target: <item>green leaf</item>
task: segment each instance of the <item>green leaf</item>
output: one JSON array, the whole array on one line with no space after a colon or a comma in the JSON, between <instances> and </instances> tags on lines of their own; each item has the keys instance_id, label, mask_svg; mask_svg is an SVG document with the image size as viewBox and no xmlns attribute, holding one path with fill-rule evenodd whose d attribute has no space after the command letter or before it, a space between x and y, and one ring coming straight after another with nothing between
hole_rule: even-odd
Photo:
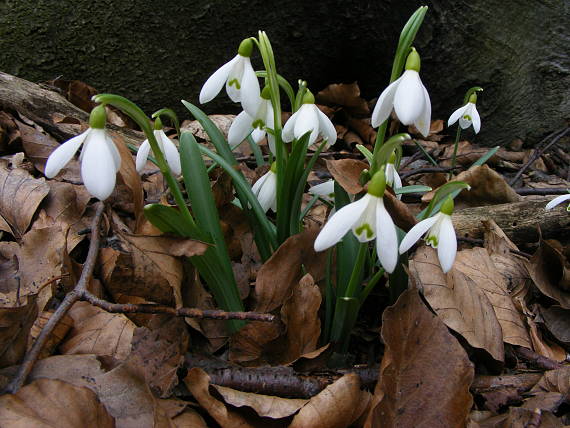
<instances>
[{"instance_id":1,"label":"green leaf","mask_svg":"<svg viewBox=\"0 0 570 428\"><path fill-rule=\"evenodd\" d=\"M431 187L422 185L413 185L409 186L406 186L395 189L394 188L394 193L399 194L419 193L423 193L431 191L432 189Z\"/></svg>"},{"instance_id":2,"label":"green leaf","mask_svg":"<svg viewBox=\"0 0 570 428\"><path fill-rule=\"evenodd\" d=\"M488 151L484 155L471 165L472 166L480 166L482 165L488 160L499 150L500 146L496 146Z\"/></svg>"},{"instance_id":3,"label":"green leaf","mask_svg":"<svg viewBox=\"0 0 570 428\"><path fill-rule=\"evenodd\" d=\"M162 115L166 116L171 120L175 127L178 137L180 137L180 127L178 118L175 112L171 109L167 108L163 108L153 113L151 117L154 118L158 117Z\"/></svg>"},{"instance_id":4,"label":"green leaf","mask_svg":"<svg viewBox=\"0 0 570 428\"><path fill-rule=\"evenodd\" d=\"M448 195L451 195L452 198L455 198L462 190L470 188L469 184L461 181L453 181L445 184L439 188L436 192L429 205L421 212L417 216L418 219L425 219L429 217L432 212L438 211Z\"/></svg>"},{"instance_id":5,"label":"green leaf","mask_svg":"<svg viewBox=\"0 0 570 428\"><path fill-rule=\"evenodd\" d=\"M466 93L463 104L465 105L468 102L471 95L476 92L483 91L483 88L478 86L474 86L476 87L471 87Z\"/></svg>"},{"instance_id":6,"label":"green leaf","mask_svg":"<svg viewBox=\"0 0 570 428\"><path fill-rule=\"evenodd\" d=\"M163 233L173 233L183 237L187 237L195 239L203 239L204 237L196 234L198 230L194 230L185 220L182 214L176 209L172 207L160 204L149 204L144 207L144 213L146 218Z\"/></svg>"},{"instance_id":7,"label":"green leaf","mask_svg":"<svg viewBox=\"0 0 570 428\"><path fill-rule=\"evenodd\" d=\"M356 147L365 157L370 165L372 165L373 159L373 155L365 146L358 144L357 143Z\"/></svg>"},{"instance_id":8,"label":"green leaf","mask_svg":"<svg viewBox=\"0 0 570 428\"><path fill-rule=\"evenodd\" d=\"M427 6L421 6L414 12L405 25L401 33L393 65L390 82L391 83L397 79L401 75L408 54L414 41L416 35L422 23L428 8Z\"/></svg>"}]
</instances>

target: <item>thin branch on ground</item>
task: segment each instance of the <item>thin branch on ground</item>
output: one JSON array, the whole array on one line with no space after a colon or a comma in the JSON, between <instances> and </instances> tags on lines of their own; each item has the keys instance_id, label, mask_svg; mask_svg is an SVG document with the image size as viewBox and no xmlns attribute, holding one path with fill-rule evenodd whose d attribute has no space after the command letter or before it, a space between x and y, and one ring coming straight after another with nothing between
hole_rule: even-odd
<instances>
[{"instance_id":1,"label":"thin branch on ground","mask_svg":"<svg viewBox=\"0 0 570 428\"><path fill-rule=\"evenodd\" d=\"M522 196L533 195L547 196L548 195L560 195L568 193L568 188L515 188L515 192Z\"/></svg>"},{"instance_id":2,"label":"thin branch on ground","mask_svg":"<svg viewBox=\"0 0 570 428\"><path fill-rule=\"evenodd\" d=\"M530 156L528 160L521 168L514 177L510 180L509 185L512 186L517 182L525 171L547 150L559 141L559 140L570 132L570 127L566 127L563 129L550 134L538 144L542 144L552 138L549 143L544 146L543 148L534 150Z\"/></svg>"},{"instance_id":3,"label":"thin branch on ground","mask_svg":"<svg viewBox=\"0 0 570 428\"><path fill-rule=\"evenodd\" d=\"M15 393L22 387L39 356L43 347L57 325L75 303L79 301L86 301L111 313L140 313L157 314L161 313L193 318L228 320L232 319L271 322L275 321L275 315L252 312L227 312L219 310L203 310L195 308L173 308L161 305L147 304L116 304L100 299L88 291L87 287L92 276L99 251L100 235L99 227L104 209L104 203L99 202L90 228L91 234L89 249L80 278L72 291L67 294L64 299L43 328L31 348L26 354L20 366L16 375L2 393Z\"/></svg>"},{"instance_id":4,"label":"thin branch on ground","mask_svg":"<svg viewBox=\"0 0 570 428\"><path fill-rule=\"evenodd\" d=\"M521 358L538 368L548 370L554 370L563 367L563 365L547 357L541 355L527 348L523 347L519 347L515 349L515 353Z\"/></svg>"}]
</instances>

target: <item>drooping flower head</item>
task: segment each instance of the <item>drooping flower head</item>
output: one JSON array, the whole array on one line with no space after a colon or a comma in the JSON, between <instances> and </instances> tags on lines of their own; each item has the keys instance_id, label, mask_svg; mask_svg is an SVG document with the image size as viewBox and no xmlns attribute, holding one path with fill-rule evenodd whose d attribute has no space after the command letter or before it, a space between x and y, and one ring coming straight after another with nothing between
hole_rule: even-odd
<instances>
[{"instance_id":1,"label":"drooping flower head","mask_svg":"<svg viewBox=\"0 0 570 428\"><path fill-rule=\"evenodd\" d=\"M73 157L83 143L83 148L79 158L81 162L81 176L85 186L89 193L100 200L104 200L110 196L113 191L116 180L116 173L120 170L121 160L120 155L115 145L105 132L106 115L104 105L99 105L93 109L90 115L89 129L77 136L72 138L61 145L49 156L45 168L45 177L54 178Z\"/></svg>"},{"instance_id":2,"label":"drooping flower head","mask_svg":"<svg viewBox=\"0 0 570 428\"><path fill-rule=\"evenodd\" d=\"M313 195L316 195L320 197L324 200L329 202L333 202L335 197L334 188L334 180L329 180L323 183L310 187L308 192Z\"/></svg>"},{"instance_id":3,"label":"drooping flower head","mask_svg":"<svg viewBox=\"0 0 570 428\"><path fill-rule=\"evenodd\" d=\"M430 129L431 107L430 97L419 76L420 64L420 57L415 48L412 48L405 65L405 70L401 77L390 84L381 94L372 113L371 124L375 128L381 125L390 115L393 108L400 122L405 125L409 125L413 124L421 134L427 137Z\"/></svg>"},{"instance_id":4,"label":"drooping flower head","mask_svg":"<svg viewBox=\"0 0 570 428\"><path fill-rule=\"evenodd\" d=\"M271 132L267 133L267 129L273 130L274 126L274 112L270 98L271 93L270 89L267 85L261 93L261 98L256 113L252 116L245 111L245 110L236 116L229 130L228 137L228 142L233 149L239 144L251 133L254 142L259 143L268 133L268 141L271 152L275 154L274 147L274 137Z\"/></svg>"},{"instance_id":5,"label":"drooping flower head","mask_svg":"<svg viewBox=\"0 0 570 428\"><path fill-rule=\"evenodd\" d=\"M395 191L402 187L402 182L398 173L395 166L396 158L395 153L392 153L386 165L386 184L391 187ZM397 195L397 199L401 199L402 195Z\"/></svg>"},{"instance_id":6,"label":"drooping flower head","mask_svg":"<svg viewBox=\"0 0 570 428\"><path fill-rule=\"evenodd\" d=\"M308 132L311 131L308 144L311 145L316 141L318 135L321 135L323 139L326 139L326 149L331 145L335 144L337 137L336 129L330 120L315 104L315 99L312 93L307 89L303 97L303 103L299 110L292 115L283 127L282 136L284 142L290 142L294 139L298 139Z\"/></svg>"},{"instance_id":7,"label":"drooping flower head","mask_svg":"<svg viewBox=\"0 0 570 428\"><path fill-rule=\"evenodd\" d=\"M399 251L401 255L409 249L425 234L424 238L427 245L429 245L438 250L438 256L442 270L445 274L452 268L455 258L457 250L457 241L451 218L454 206L453 200L449 195L438 213L434 216L424 220L415 225L405 236L400 245Z\"/></svg>"},{"instance_id":8,"label":"drooping flower head","mask_svg":"<svg viewBox=\"0 0 570 428\"><path fill-rule=\"evenodd\" d=\"M449 127L459 120L459 125L462 129L466 129L472 125L476 134L480 131L481 123L480 117L476 107L477 97L477 93L472 93L469 98L468 103L453 112L448 121L448 127Z\"/></svg>"},{"instance_id":9,"label":"drooping flower head","mask_svg":"<svg viewBox=\"0 0 570 428\"><path fill-rule=\"evenodd\" d=\"M570 193L567 194L558 196L549 202L545 207L546 210L549 210L562 203L566 201L570 200ZM570 211L570 204L569 204L566 209L569 213Z\"/></svg>"},{"instance_id":10,"label":"drooping flower head","mask_svg":"<svg viewBox=\"0 0 570 428\"><path fill-rule=\"evenodd\" d=\"M269 171L257 180L255 184L252 187L252 191L255 195L264 211L266 212L270 209L275 212L276 212L277 179L276 162L273 162Z\"/></svg>"},{"instance_id":11,"label":"drooping flower head","mask_svg":"<svg viewBox=\"0 0 570 428\"><path fill-rule=\"evenodd\" d=\"M166 135L162 129L163 126L160 118L156 118L154 126L154 135L163 154L173 174L177 176L181 174L181 165L179 152L174 142ZM151 147L147 138L140 146L136 158L136 167L138 174L142 173L148 158L151 148Z\"/></svg>"},{"instance_id":12,"label":"drooping flower head","mask_svg":"<svg viewBox=\"0 0 570 428\"><path fill-rule=\"evenodd\" d=\"M242 41L238 49L238 54L231 60L222 66L207 79L200 92L199 99L202 104L210 101L217 96L225 83L227 95L235 102L241 102L243 110L252 116L256 114L259 101L260 91L259 82L251 64L251 56L254 45L251 39L248 38Z\"/></svg>"},{"instance_id":13,"label":"drooping flower head","mask_svg":"<svg viewBox=\"0 0 570 428\"><path fill-rule=\"evenodd\" d=\"M392 273L396 266L398 258L398 244L396 228L383 203L383 197L386 184L385 173L383 169L375 173L368 185L367 194L360 199L343 207L330 218L317 237L314 244L315 251L323 251L339 242L350 229L360 242L367 242L376 238L377 253L381 264L388 273Z\"/></svg>"}]
</instances>

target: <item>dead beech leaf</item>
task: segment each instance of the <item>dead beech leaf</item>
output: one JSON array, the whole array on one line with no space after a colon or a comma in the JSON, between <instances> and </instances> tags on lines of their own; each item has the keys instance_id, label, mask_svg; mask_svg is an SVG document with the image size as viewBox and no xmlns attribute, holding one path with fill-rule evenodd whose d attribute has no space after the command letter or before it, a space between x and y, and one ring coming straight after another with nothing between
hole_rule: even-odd
<instances>
[{"instance_id":1,"label":"dead beech leaf","mask_svg":"<svg viewBox=\"0 0 570 428\"><path fill-rule=\"evenodd\" d=\"M542 378L538 382L530 391L531 393L550 392L557 392L566 395L570 394L570 366L565 366L558 369L545 372Z\"/></svg>"},{"instance_id":2,"label":"dead beech leaf","mask_svg":"<svg viewBox=\"0 0 570 428\"><path fill-rule=\"evenodd\" d=\"M45 378L63 381L78 387L86 387L95 391L94 377L105 374L100 362L95 355L83 354L85 355L55 355L37 361L34 365L33 369L28 378L29 381Z\"/></svg>"},{"instance_id":3,"label":"dead beech leaf","mask_svg":"<svg viewBox=\"0 0 570 428\"><path fill-rule=\"evenodd\" d=\"M370 400L371 394L360 389L360 379L358 375L353 373L349 373L337 380L315 396L310 399L306 405L302 407L289 426L289 428L341 428L348 427L358 419L366 409Z\"/></svg>"},{"instance_id":4,"label":"dead beech leaf","mask_svg":"<svg viewBox=\"0 0 570 428\"><path fill-rule=\"evenodd\" d=\"M0 425L15 428L36 427L41 428L56 427L60 428L95 427L100 428L107 427L111 428L115 426L113 418L107 412L105 408L98 400L96 395L88 389L74 386L63 381L46 379L39 379L30 384L23 387L15 394L7 394L0 397Z\"/></svg>"},{"instance_id":5,"label":"dead beech leaf","mask_svg":"<svg viewBox=\"0 0 570 428\"><path fill-rule=\"evenodd\" d=\"M270 312L282 305L286 298L290 295L292 287L301 279L301 266L303 265L307 273L311 275L316 282L320 281L324 276L326 252L316 253L313 248L313 243L320 229L312 228L292 236L287 239L261 268L258 272L255 287L256 306L255 310L259 312Z\"/></svg>"},{"instance_id":6,"label":"dead beech leaf","mask_svg":"<svg viewBox=\"0 0 570 428\"><path fill-rule=\"evenodd\" d=\"M350 194L357 194L363 191L364 187L359 182L361 172L365 169L369 168L368 164L358 160L352 159L341 159L339 160L326 160L326 164L329 171L333 177L346 192Z\"/></svg>"},{"instance_id":7,"label":"dead beech leaf","mask_svg":"<svg viewBox=\"0 0 570 428\"><path fill-rule=\"evenodd\" d=\"M184 321L180 318L168 316L155 316L147 327L140 327L134 331L132 343L132 353L140 357L145 378L151 389L157 392L159 397L165 398L170 395L178 382L177 371L182 365L184 361L184 355L188 348L189 342L189 337Z\"/></svg>"},{"instance_id":8,"label":"dead beech leaf","mask_svg":"<svg viewBox=\"0 0 570 428\"><path fill-rule=\"evenodd\" d=\"M236 116L228 114L229 115L222 115L218 114L216 115L208 115L208 117L217 127L223 134L227 138L228 133L230 127L234 120ZM198 138L206 141L210 141L210 137L204 130L201 124L196 120L191 121L184 121L181 125L181 131L190 131L194 136Z\"/></svg>"},{"instance_id":9,"label":"dead beech leaf","mask_svg":"<svg viewBox=\"0 0 570 428\"><path fill-rule=\"evenodd\" d=\"M13 235L18 241L22 237L29 227L31 221L39 205L49 192L49 187L44 179L35 179L26 171L22 169L9 169L4 165L0 164L0 187L2 191L0 195L0 216L10 225L10 229L4 231Z\"/></svg>"},{"instance_id":10,"label":"dead beech leaf","mask_svg":"<svg viewBox=\"0 0 570 428\"><path fill-rule=\"evenodd\" d=\"M291 399L239 391L234 389L216 385L212 385L220 394L226 403L236 407L250 407L260 416L275 419L285 418L296 413L302 407L309 401L305 399Z\"/></svg>"},{"instance_id":11,"label":"dead beech leaf","mask_svg":"<svg viewBox=\"0 0 570 428\"><path fill-rule=\"evenodd\" d=\"M474 376L474 368L463 348L438 317L432 314L425 306L416 290L410 289L402 294L394 306L388 308L383 314L382 329L382 337L386 345L386 351L382 361L379 380L375 392L375 399L379 400L370 412L366 427L430 427L443 426L454 427L463 426L469 414L473 401L469 389Z\"/></svg>"},{"instance_id":12,"label":"dead beech leaf","mask_svg":"<svg viewBox=\"0 0 570 428\"><path fill-rule=\"evenodd\" d=\"M66 339L59 348L63 354L94 354L100 356L110 356L118 360L125 360L130 353L133 334L136 327L124 314L111 314L100 308L92 306L86 302L76 302L67 314L72 318L74 323L73 328Z\"/></svg>"},{"instance_id":13,"label":"dead beech leaf","mask_svg":"<svg viewBox=\"0 0 570 428\"><path fill-rule=\"evenodd\" d=\"M7 306L3 304L0 310L0 367L5 367L18 364L25 354L29 332L37 315L37 306L34 296L29 296L24 300L25 304L21 305Z\"/></svg>"},{"instance_id":14,"label":"dead beech leaf","mask_svg":"<svg viewBox=\"0 0 570 428\"><path fill-rule=\"evenodd\" d=\"M176 428L208 428L208 426L200 414L195 410L190 408L186 408L184 412L177 416L172 418L172 422Z\"/></svg>"},{"instance_id":15,"label":"dead beech leaf","mask_svg":"<svg viewBox=\"0 0 570 428\"><path fill-rule=\"evenodd\" d=\"M133 428L149 427L164 428L174 428L173 424L166 414L165 410L160 406L159 402L152 394L144 380L144 376L140 368L141 360L137 356L129 359L112 370L94 378L95 389L99 398L111 416L115 418L118 427Z\"/></svg>"},{"instance_id":16,"label":"dead beech leaf","mask_svg":"<svg viewBox=\"0 0 570 428\"><path fill-rule=\"evenodd\" d=\"M456 160L457 164L466 166L474 163L489 151L489 147L475 147L468 141L460 141L457 148ZM441 163L442 166L451 166L451 161L454 150L454 145L451 144L446 147L442 156L444 160ZM486 162L489 164L494 165L501 156L497 152Z\"/></svg>"},{"instance_id":17,"label":"dead beech leaf","mask_svg":"<svg viewBox=\"0 0 570 428\"><path fill-rule=\"evenodd\" d=\"M529 264L529 273L536 286L542 293L558 302L560 306L566 309L570 309L570 272L564 255L555 247L545 240L541 240L539 248L531 258Z\"/></svg>"},{"instance_id":18,"label":"dead beech leaf","mask_svg":"<svg viewBox=\"0 0 570 428\"><path fill-rule=\"evenodd\" d=\"M570 345L570 310L562 308L558 306L552 306L547 309L541 309L540 312L548 330L555 338L566 345Z\"/></svg>"},{"instance_id":19,"label":"dead beech leaf","mask_svg":"<svg viewBox=\"0 0 570 428\"><path fill-rule=\"evenodd\" d=\"M472 167L456 176L452 181L464 181L472 187L469 191L465 190L460 193L456 199L457 203L462 203L470 207L493 205L521 201L521 197L511 188L501 176L487 165ZM437 189L435 189L427 193L422 198L422 202L430 202Z\"/></svg>"},{"instance_id":20,"label":"dead beech leaf","mask_svg":"<svg viewBox=\"0 0 570 428\"><path fill-rule=\"evenodd\" d=\"M210 394L209 389L210 379L206 372L199 368L192 368L188 373L184 380L187 387L194 397L199 403L218 424L223 428L254 428L243 417L236 412L226 407L225 404L215 398Z\"/></svg>"},{"instance_id":21,"label":"dead beech leaf","mask_svg":"<svg viewBox=\"0 0 570 428\"><path fill-rule=\"evenodd\" d=\"M258 321L252 321L247 324L236 333L230 337L230 342L229 359L233 362L251 362L262 358L266 345L279 337L281 333L281 329L277 323L270 323Z\"/></svg>"},{"instance_id":22,"label":"dead beech leaf","mask_svg":"<svg viewBox=\"0 0 570 428\"><path fill-rule=\"evenodd\" d=\"M385 192L383 199L386 209L389 213L393 220L396 225L405 231L408 231L418 222L414 215L411 212L408 205L397 199L397 197L388 192Z\"/></svg>"},{"instance_id":23,"label":"dead beech leaf","mask_svg":"<svg viewBox=\"0 0 570 428\"><path fill-rule=\"evenodd\" d=\"M281 320L287 326L286 343L285 351L280 357L285 365L296 360L302 355L316 350L321 330L320 319L318 313L322 300L321 293L318 286L314 282L310 274L306 274L292 290L292 295L283 305L281 309Z\"/></svg>"},{"instance_id":24,"label":"dead beech leaf","mask_svg":"<svg viewBox=\"0 0 570 428\"><path fill-rule=\"evenodd\" d=\"M369 116L370 112L367 101L360 96L360 89L357 82L354 82L349 84L342 83L338 84L330 84L316 95L316 99L318 103L330 106L340 106L345 108L351 113L355 115L365 116Z\"/></svg>"},{"instance_id":25,"label":"dead beech leaf","mask_svg":"<svg viewBox=\"0 0 570 428\"><path fill-rule=\"evenodd\" d=\"M410 262L410 276L413 280L416 287L420 289L428 302L441 320L450 328L462 335L471 346L485 350L497 361L502 362L504 357L503 339L501 328L491 303L484 292L479 288L474 280L468 277L456 268L459 260L456 259L454 268L446 274L441 271L436 252L432 247L423 246L417 250ZM461 252L458 252L458 259Z\"/></svg>"}]
</instances>

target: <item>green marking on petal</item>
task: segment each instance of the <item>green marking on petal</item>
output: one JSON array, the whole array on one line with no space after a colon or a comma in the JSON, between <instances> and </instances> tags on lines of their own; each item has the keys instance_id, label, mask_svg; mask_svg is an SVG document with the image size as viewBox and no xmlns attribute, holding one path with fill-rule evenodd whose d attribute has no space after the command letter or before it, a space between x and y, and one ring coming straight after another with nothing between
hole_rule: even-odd
<instances>
[{"instance_id":1,"label":"green marking on petal","mask_svg":"<svg viewBox=\"0 0 570 428\"><path fill-rule=\"evenodd\" d=\"M570 204L569 204L566 209L569 213L570 211Z\"/></svg>"},{"instance_id":2,"label":"green marking on petal","mask_svg":"<svg viewBox=\"0 0 570 428\"><path fill-rule=\"evenodd\" d=\"M265 126L265 122L264 121L260 119L256 119L252 124L253 129L254 128L258 128L261 129Z\"/></svg>"},{"instance_id":3,"label":"green marking on petal","mask_svg":"<svg viewBox=\"0 0 570 428\"><path fill-rule=\"evenodd\" d=\"M366 237L367 239L371 239L374 235L374 233L371 227L368 223L363 223L362 225L355 229L356 235L361 236L365 231Z\"/></svg>"},{"instance_id":4,"label":"green marking on petal","mask_svg":"<svg viewBox=\"0 0 570 428\"><path fill-rule=\"evenodd\" d=\"M463 119L470 121L472 121L472 117L471 116L466 114L466 115L463 116Z\"/></svg>"},{"instance_id":5,"label":"green marking on petal","mask_svg":"<svg viewBox=\"0 0 570 428\"><path fill-rule=\"evenodd\" d=\"M432 248L437 248L438 244L438 240L436 236L434 235L429 235L425 240L427 245L434 247Z\"/></svg>"},{"instance_id":6,"label":"green marking on petal","mask_svg":"<svg viewBox=\"0 0 570 428\"><path fill-rule=\"evenodd\" d=\"M230 80L228 83L229 86L235 86L236 89L239 90L241 89L241 86L239 80L234 78L235 79Z\"/></svg>"}]
</instances>

